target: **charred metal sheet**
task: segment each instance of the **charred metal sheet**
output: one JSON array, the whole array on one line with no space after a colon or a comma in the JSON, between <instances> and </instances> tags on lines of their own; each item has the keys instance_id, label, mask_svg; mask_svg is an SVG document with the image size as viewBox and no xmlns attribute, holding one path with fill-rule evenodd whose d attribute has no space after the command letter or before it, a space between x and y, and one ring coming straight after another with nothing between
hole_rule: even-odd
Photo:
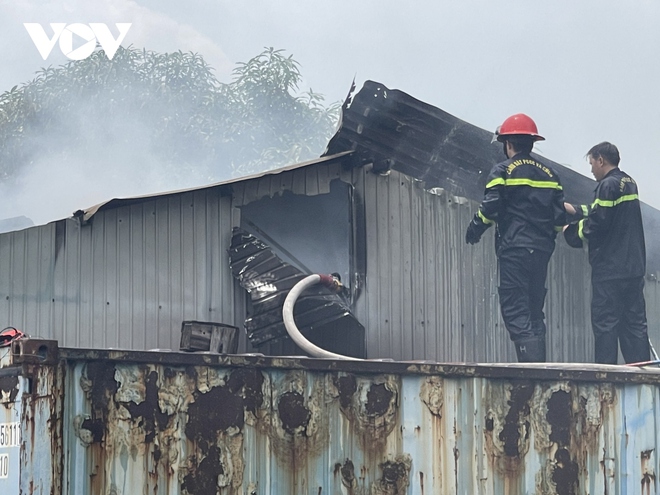
<instances>
[{"instance_id":1,"label":"charred metal sheet","mask_svg":"<svg viewBox=\"0 0 660 495\"><path fill-rule=\"evenodd\" d=\"M279 258L271 247L253 235L234 227L231 245L229 252L231 269L234 276L250 295L251 309L245 323L245 329L252 344L258 347L271 340L281 338L288 338L282 318L282 309L286 296L293 286L308 275ZM322 345L329 350L357 357L364 357L364 328L353 316L348 305L342 298L322 287L309 289L309 295L301 296L296 304L294 315L301 332L318 345Z\"/></svg>"},{"instance_id":2,"label":"charred metal sheet","mask_svg":"<svg viewBox=\"0 0 660 495\"><path fill-rule=\"evenodd\" d=\"M454 194L476 200L482 198L487 174L495 163L503 160L501 143L491 143L493 132L481 129L398 90L392 90L378 82L366 81L360 91L351 97L350 104L344 106L340 128L329 143L326 153L330 155L340 150L352 149L366 162L372 162L381 173L390 168L424 181L427 188L440 187L450 190ZM566 196L572 201L588 203L592 200L594 181L558 163L551 162L562 176Z\"/></svg>"},{"instance_id":3,"label":"charred metal sheet","mask_svg":"<svg viewBox=\"0 0 660 495\"><path fill-rule=\"evenodd\" d=\"M494 164L503 160L501 143L491 143L494 130L483 130L399 90L393 90L378 82L366 81L360 91L349 97L343 108L340 128L329 143L326 152L328 156L343 150L354 150L357 159L364 163L373 163L373 172L382 174L395 170L423 181L426 189L443 188L455 195L475 200L482 200L488 173ZM591 179L563 165L541 157L556 169L561 178L567 201L582 204L592 203L596 183ZM660 223L660 211L643 204L645 230L653 235L653 241L647 238L648 268L650 274L660 270L660 246L657 242L657 227Z\"/></svg>"}]
</instances>

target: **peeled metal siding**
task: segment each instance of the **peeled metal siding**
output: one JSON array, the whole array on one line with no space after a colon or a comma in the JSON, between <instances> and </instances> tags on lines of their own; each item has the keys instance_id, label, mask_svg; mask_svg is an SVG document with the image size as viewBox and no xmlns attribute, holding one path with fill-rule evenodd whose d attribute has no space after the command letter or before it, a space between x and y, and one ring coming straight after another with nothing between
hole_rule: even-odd
<instances>
[{"instance_id":1,"label":"peeled metal siding","mask_svg":"<svg viewBox=\"0 0 660 495\"><path fill-rule=\"evenodd\" d=\"M285 191L289 191L295 194L314 195L330 193L330 184L332 180L341 179L350 182L351 178L351 172L343 169L341 163L333 163L331 164L321 164L302 168L274 175L268 175L258 178L236 183L232 185L233 206L242 206L265 197L272 197Z\"/></svg>"},{"instance_id":2,"label":"peeled metal siding","mask_svg":"<svg viewBox=\"0 0 660 495\"><path fill-rule=\"evenodd\" d=\"M237 495L323 494L378 495L448 493L492 495L576 495L620 495L657 493L660 393L660 371L596 365L500 366L445 365L405 362L338 362L330 360L59 349L59 360L46 364L22 365L20 356L0 362L2 372L18 368L33 386L22 390L20 493L78 494ZM30 340L21 345L39 349L44 343ZM7 492L9 480L0 479L0 492Z\"/></svg>"},{"instance_id":3,"label":"peeled metal siding","mask_svg":"<svg viewBox=\"0 0 660 495\"><path fill-rule=\"evenodd\" d=\"M12 325L36 336L59 339L63 344L82 347L118 347L139 349L162 348L178 349L182 320L217 321L234 325L234 288L226 257L231 231L231 197L220 197L217 190L209 189L168 196L98 212L88 225L80 225L77 220L71 219L0 236L0 269L11 276L0 283L3 295L0 308L3 326Z\"/></svg>"}]
</instances>

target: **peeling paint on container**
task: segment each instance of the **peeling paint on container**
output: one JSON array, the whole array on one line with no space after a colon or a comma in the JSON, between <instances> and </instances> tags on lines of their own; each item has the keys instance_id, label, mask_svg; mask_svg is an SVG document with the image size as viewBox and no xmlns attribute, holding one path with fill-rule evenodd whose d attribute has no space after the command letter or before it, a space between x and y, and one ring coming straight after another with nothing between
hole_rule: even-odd
<instances>
[{"instance_id":1,"label":"peeling paint on container","mask_svg":"<svg viewBox=\"0 0 660 495\"><path fill-rule=\"evenodd\" d=\"M17 374L0 374L0 487L5 488L1 493L18 493L19 489L21 429L22 394L25 389L25 380ZM6 359L10 349L0 349L0 362Z\"/></svg>"},{"instance_id":2,"label":"peeling paint on container","mask_svg":"<svg viewBox=\"0 0 660 495\"><path fill-rule=\"evenodd\" d=\"M0 464L0 493L71 495L85 493L109 495L147 494L164 495L273 495L277 494L418 495L441 493L572 495L656 494L657 455L660 370L609 366L549 364L541 366L379 362L345 362L299 358L57 349L55 342L28 340L0 356L0 455L10 460L5 477Z\"/></svg>"}]
</instances>

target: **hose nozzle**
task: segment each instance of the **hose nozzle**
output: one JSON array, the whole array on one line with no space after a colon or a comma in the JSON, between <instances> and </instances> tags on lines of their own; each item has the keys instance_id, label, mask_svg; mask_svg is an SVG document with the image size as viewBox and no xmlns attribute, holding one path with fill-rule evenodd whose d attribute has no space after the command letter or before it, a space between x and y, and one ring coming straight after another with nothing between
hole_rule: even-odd
<instances>
[{"instance_id":1,"label":"hose nozzle","mask_svg":"<svg viewBox=\"0 0 660 495\"><path fill-rule=\"evenodd\" d=\"M338 294L344 291L345 289L338 274L334 274L328 275L319 275L320 279L319 283L334 293Z\"/></svg>"}]
</instances>

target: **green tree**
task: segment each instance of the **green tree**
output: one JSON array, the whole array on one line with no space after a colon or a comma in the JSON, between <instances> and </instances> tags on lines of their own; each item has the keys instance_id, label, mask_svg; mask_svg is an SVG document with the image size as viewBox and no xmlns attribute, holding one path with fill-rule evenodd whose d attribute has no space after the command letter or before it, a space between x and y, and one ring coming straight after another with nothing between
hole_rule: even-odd
<instances>
[{"instance_id":1,"label":"green tree","mask_svg":"<svg viewBox=\"0 0 660 495\"><path fill-rule=\"evenodd\" d=\"M192 173L201 180L218 180L233 175L244 174L318 157L335 129L340 107L338 103L325 106L323 96L311 91L296 95L301 79L299 64L281 50L268 49L247 62L237 64L230 84L218 81L211 68L198 53L159 53L131 48L120 48L111 61L99 49L86 59L43 69L31 81L0 94L0 181L8 182L17 177L23 168L46 155L65 160L72 154L89 153L98 155L100 146L128 149L123 158L131 159L130 150L145 150L159 160L165 173L189 177Z\"/></svg>"}]
</instances>

